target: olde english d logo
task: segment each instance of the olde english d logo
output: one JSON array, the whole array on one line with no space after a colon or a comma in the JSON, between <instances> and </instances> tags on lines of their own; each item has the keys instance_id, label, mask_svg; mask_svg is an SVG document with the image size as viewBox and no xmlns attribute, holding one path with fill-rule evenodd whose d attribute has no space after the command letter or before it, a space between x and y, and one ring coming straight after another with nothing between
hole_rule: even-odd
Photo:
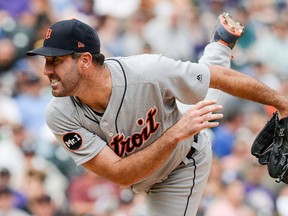
<instances>
[{"instance_id":1,"label":"olde english d logo","mask_svg":"<svg viewBox=\"0 0 288 216\"><path fill-rule=\"evenodd\" d=\"M118 156L122 157L127 153L133 152L135 148L139 148L150 138L152 134L154 134L158 131L161 124L158 122L156 122L155 117L158 111L157 108L151 108L147 114L145 121L143 118L139 118L136 122L138 126L143 126L141 132L137 132L133 133L130 137L125 138L124 134L118 134L112 138L112 140L109 144L114 150L114 151Z\"/></svg>"},{"instance_id":2,"label":"olde english d logo","mask_svg":"<svg viewBox=\"0 0 288 216\"><path fill-rule=\"evenodd\" d=\"M51 37L52 29L48 29L46 33L45 39L49 39Z\"/></svg>"}]
</instances>

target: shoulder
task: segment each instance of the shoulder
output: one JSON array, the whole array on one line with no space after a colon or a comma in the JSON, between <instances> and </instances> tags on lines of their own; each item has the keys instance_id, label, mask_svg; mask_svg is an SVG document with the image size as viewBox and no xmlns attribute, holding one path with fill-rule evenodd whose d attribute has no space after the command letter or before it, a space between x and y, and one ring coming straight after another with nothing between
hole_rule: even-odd
<instances>
[{"instance_id":1,"label":"shoulder","mask_svg":"<svg viewBox=\"0 0 288 216\"><path fill-rule=\"evenodd\" d=\"M124 69L126 69L134 72L138 74L144 73L142 74L146 75L151 76L155 78L160 75L162 79L163 77L170 74L170 73L174 74L179 74L179 70L184 70L191 67L194 64L188 61L185 62L180 60L176 60L162 55L160 54L144 54L140 55L136 55L127 57L123 57L118 59L123 65Z\"/></svg>"},{"instance_id":2,"label":"shoulder","mask_svg":"<svg viewBox=\"0 0 288 216\"><path fill-rule=\"evenodd\" d=\"M46 109L45 116L46 121L48 125L54 124L58 121L64 122L63 121L67 120L71 121L73 119L70 117L74 116L73 113L74 115L76 105L75 104L76 102L70 97L53 97L49 103Z\"/></svg>"},{"instance_id":3,"label":"shoulder","mask_svg":"<svg viewBox=\"0 0 288 216\"><path fill-rule=\"evenodd\" d=\"M175 60L164 56L160 54L138 54L140 55L136 55L125 57L120 57L108 58L107 57L106 62L117 61L125 65L126 66L134 67L138 67L138 69L145 68L155 64L161 65L162 62L164 66L165 65L168 63L173 63L177 62Z\"/></svg>"},{"instance_id":4,"label":"shoulder","mask_svg":"<svg viewBox=\"0 0 288 216\"><path fill-rule=\"evenodd\" d=\"M47 112L50 111L57 110L61 111L62 110L67 110L67 108L71 107L69 106L74 106L74 102L71 97L52 97L52 98L49 103L47 107Z\"/></svg>"},{"instance_id":5,"label":"shoulder","mask_svg":"<svg viewBox=\"0 0 288 216\"><path fill-rule=\"evenodd\" d=\"M185 61L177 60L164 56L160 54L143 54L126 57L119 57L106 60L106 63L117 67L119 68L114 71L119 71L120 67L115 64L122 64L122 69L128 77L130 84L135 83L151 82L155 83L157 82L162 83L169 82L176 79L178 80L185 79L189 80L189 77L195 78L198 75L202 73L208 74L209 71L206 65L195 63L189 61ZM114 62L118 61L118 63Z\"/></svg>"},{"instance_id":6,"label":"shoulder","mask_svg":"<svg viewBox=\"0 0 288 216\"><path fill-rule=\"evenodd\" d=\"M162 55L163 54L144 54L140 55L136 55L128 57L122 58L124 62L134 62L138 64L139 65L146 65L147 63L151 64L156 63L154 64L164 63L162 64L169 63L174 63L177 61L175 60L167 57Z\"/></svg>"}]
</instances>

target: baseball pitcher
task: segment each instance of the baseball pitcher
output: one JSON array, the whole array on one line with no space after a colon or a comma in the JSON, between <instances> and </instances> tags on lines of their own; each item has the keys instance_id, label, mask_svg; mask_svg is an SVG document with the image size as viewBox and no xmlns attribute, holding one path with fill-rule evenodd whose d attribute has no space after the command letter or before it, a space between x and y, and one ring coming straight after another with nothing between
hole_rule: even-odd
<instances>
[{"instance_id":1,"label":"baseball pitcher","mask_svg":"<svg viewBox=\"0 0 288 216\"><path fill-rule=\"evenodd\" d=\"M27 55L40 55L46 58L44 73L50 81L52 92L54 97L47 108L46 117L47 124L58 140L61 145L65 148L77 165L81 165L95 173L121 186L130 187L136 192L142 192L147 193L147 216L195 216L210 170L212 153L211 143L202 129L217 127L223 115L219 111L223 108L214 100L204 100L210 88L219 89L235 96L273 106L278 109L281 116L288 116L288 100L283 96L252 78L230 69L231 49L242 34L244 28L238 23L234 22L228 14L224 13L219 18L212 42L208 44L199 63L176 61L161 55L151 54L146 54L127 57L107 58L100 52L100 43L97 33L91 27L76 19L60 21L51 26L47 31L43 46L27 52ZM183 115L179 110L175 100L188 104L194 104Z\"/></svg>"}]
</instances>

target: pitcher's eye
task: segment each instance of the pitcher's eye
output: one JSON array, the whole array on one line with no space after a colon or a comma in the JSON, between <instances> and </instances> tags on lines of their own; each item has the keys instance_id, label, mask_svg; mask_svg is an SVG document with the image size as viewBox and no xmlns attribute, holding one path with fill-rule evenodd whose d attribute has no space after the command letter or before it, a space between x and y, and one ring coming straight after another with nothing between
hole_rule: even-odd
<instances>
[{"instance_id":1,"label":"pitcher's eye","mask_svg":"<svg viewBox=\"0 0 288 216\"><path fill-rule=\"evenodd\" d=\"M52 60L54 63L60 60L59 59L58 57L57 57L53 57Z\"/></svg>"}]
</instances>

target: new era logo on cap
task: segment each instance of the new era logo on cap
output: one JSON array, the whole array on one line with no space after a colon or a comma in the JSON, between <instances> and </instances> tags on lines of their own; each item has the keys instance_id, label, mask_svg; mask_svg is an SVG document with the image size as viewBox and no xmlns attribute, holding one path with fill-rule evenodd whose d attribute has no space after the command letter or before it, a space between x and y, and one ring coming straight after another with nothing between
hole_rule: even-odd
<instances>
[{"instance_id":1,"label":"new era logo on cap","mask_svg":"<svg viewBox=\"0 0 288 216\"><path fill-rule=\"evenodd\" d=\"M78 43L78 48L84 48L85 46L83 43L79 42Z\"/></svg>"},{"instance_id":2,"label":"new era logo on cap","mask_svg":"<svg viewBox=\"0 0 288 216\"><path fill-rule=\"evenodd\" d=\"M32 55L53 56L61 56L71 54L75 52L89 52L92 54L96 54L100 53L100 41L98 36L95 30L90 26L76 19L72 19L70 20L66 20L60 21L51 26L47 31L43 45L43 47L29 51L25 54L32 56Z\"/></svg>"}]
</instances>

